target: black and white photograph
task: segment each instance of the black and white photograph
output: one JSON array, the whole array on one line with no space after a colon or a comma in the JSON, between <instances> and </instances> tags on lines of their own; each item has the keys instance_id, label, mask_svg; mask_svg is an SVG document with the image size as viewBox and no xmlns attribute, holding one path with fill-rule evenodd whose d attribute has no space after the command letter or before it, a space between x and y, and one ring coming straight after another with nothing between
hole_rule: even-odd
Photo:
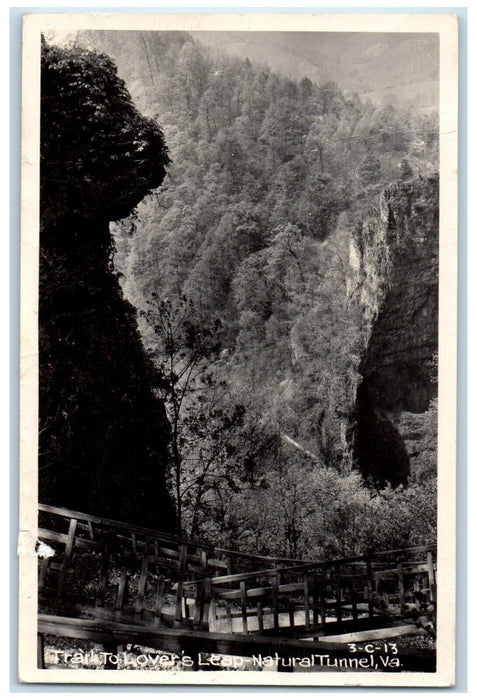
<instances>
[{"instance_id":1,"label":"black and white photograph","mask_svg":"<svg viewBox=\"0 0 477 700\"><path fill-rule=\"evenodd\" d=\"M450 686L454 683L457 261L457 18L449 14L115 14L25 14L23 51L21 472L20 481L20 681L43 683L394 686Z\"/></svg>"}]
</instances>

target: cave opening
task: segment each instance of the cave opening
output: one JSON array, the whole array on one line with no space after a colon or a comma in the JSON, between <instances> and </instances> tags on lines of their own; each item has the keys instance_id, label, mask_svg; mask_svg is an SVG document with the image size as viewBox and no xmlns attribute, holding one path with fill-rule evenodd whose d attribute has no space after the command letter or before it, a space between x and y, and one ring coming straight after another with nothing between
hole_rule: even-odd
<instances>
[{"instance_id":1,"label":"cave opening","mask_svg":"<svg viewBox=\"0 0 477 700\"><path fill-rule=\"evenodd\" d=\"M357 392L357 419L355 449L355 454L360 471L367 482L379 488L385 487L388 482L394 488L402 484L407 485L410 473L410 459L403 438L395 425L389 412L377 403L369 386L367 380L363 380Z\"/></svg>"}]
</instances>

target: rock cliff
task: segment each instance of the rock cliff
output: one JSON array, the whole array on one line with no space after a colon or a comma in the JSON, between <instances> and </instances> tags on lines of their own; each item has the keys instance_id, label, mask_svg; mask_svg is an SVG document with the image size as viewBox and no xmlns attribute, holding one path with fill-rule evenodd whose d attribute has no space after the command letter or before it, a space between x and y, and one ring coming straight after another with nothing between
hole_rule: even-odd
<instances>
[{"instance_id":1,"label":"rock cliff","mask_svg":"<svg viewBox=\"0 0 477 700\"><path fill-rule=\"evenodd\" d=\"M415 439L419 416L423 416L422 430L429 430L428 416L424 417L436 395L435 364L438 341L438 255L439 251L438 178L434 176L397 183L383 192L380 201L380 218L362 225L354 234L351 247L351 260L355 275L350 290L362 312L364 347L359 368L361 380L357 389L356 406L355 454L363 474L378 485L406 483L412 470L412 458L419 459L419 454L410 454L410 445ZM412 413L417 417L411 421L405 418Z\"/></svg>"},{"instance_id":2,"label":"rock cliff","mask_svg":"<svg viewBox=\"0 0 477 700\"><path fill-rule=\"evenodd\" d=\"M169 431L163 405L154 395L154 384L159 380L142 347L133 307L124 300L112 262L114 247L109 228L109 221L128 215L145 194L163 181L168 158L159 126L138 114L110 59L79 49L42 46L40 290L39 294L40 378L39 496L48 503L164 529L174 528L173 508L166 488L167 448Z\"/></svg>"}]
</instances>

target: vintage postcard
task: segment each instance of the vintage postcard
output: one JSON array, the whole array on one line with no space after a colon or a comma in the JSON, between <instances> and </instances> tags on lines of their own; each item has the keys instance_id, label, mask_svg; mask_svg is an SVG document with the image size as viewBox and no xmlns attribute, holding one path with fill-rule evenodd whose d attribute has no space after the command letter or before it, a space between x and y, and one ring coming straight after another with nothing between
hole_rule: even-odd
<instances>
[{"instance_id":1,"label":"vintage postcard","mask_svg":"<svg viewBox=\"0 0 477 700\"><path fill-rule=\"evenodd\" d=\"M24 682L53 683L439 687L455 684L455 577L458 20L451 14L166 13L130 14L28 14L24 16L22 110L21 415L19 679Z\"/></svg>"}]
</instances>

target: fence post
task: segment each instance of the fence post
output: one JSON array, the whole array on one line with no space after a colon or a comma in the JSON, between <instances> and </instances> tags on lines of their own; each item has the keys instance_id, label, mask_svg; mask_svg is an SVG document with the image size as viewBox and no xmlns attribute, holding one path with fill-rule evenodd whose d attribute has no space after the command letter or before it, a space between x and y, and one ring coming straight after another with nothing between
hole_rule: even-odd
<instances>
[{"instance_id":1,"label":"fence post","mask_svg":"<svg viewBox=\"0 0 477 700\"><path fill-rule=\"evenodd\" d=\"M210 578L205 578L203 584L203 601L202 622L208 626L209 616L209 611L212 595L212 587L211 583Z\"/></svg>"},{"instance_id":2,"label":"fence post","mask_svg":"<svg viewBox=\"0 0 477 700\"><path fill-rule=\"evenodd\" d=\"M200 551L200 564L202 569L204 573L205 574L207 567L207 551L203 549L203 550Z\"/></svg>"},{"instance_id":3,"label":"fence post","mask_svg":"<svg viewBox=\"0 0 477 700\"><path fill-rule=\"evenodd\" d=\"M401 610L401 614L403 612L403 608L405 604L405 591L404 580L403 565L401 561L397 565L397 572L399 592L399 598Z\"/></svg>"},{"instance_id":4,"label":"fence post","mask_svg":"<svg viewBox=\"0 0 477 700\"><path fill-rule=\"evenodd\" d=\"M109 547L105 547L102 558L100 580L98 589L95 601L95 606L100 607L104 606L104 597L106 592L108 580L108 576L110 560L110 554Z\"/></svg>"},{"instance_id":5,"label":"fence post","mask_svg":"<svg viewBox=\"0 0 477 700\"><path fill-rule=\"evenodd\" d=\"M273 624L275 629L279 629L279 621L278 598L278 587L277 580L272 581L272 593L273 615ZM275 578L278 579L278 576Z\"/></svg>"},{"instance_id":6,"label":"fence post","mask_svg":"<svg viewBox=\"0 0 477 700\"><path fill-rule=\"evenodd\" d=\"M342 619L341 600L341 579L340 566L336 565L335 569L336 573L336 607L337 623L341 623Z\"/></svg>"},{"instance_id":7,"label":"fence post","mask_svg":"<svg viewBox=\"0 0 477 700\"><path fill-rule=\"evenodd\" d=\"M138 587L138 594L135 606L135 613L138 614L142 613L144 605L144 599L146 588L147 572L149 557L149 551L150 541L149 537L146 537L142 559L140 577Z\"/></svg>"},{"instance_id":8,"label":"fence post","mask_svg":"<svg viewBox=\"0 0 477 700\"><path fill-rule=\"evenodd\" d=\"M41 562L40 569L38 585L38 591L40 591L44 588L46 580L47 572L49 567L50 559L49 557L44 557Z\"/></svg>"},{"instance_id":9,"label":"fence post","mask_svg":"<svg viewBox=\"0 0 477 700\"><path fill-rule=\"evenodd\" d=\"M196 629L200 629L202 620L203 611L204 589L204 581L197 581L194 610L193 627Z\"/></svg>"},{"instance_id":10,"label":"fence post","mask_svg":"<svg viewBox=\"0 0 477 700\"><path fill-rule=\"evenodd\" d=\"M121 574L116 597L116 601L115 608L119 611L123 609L125 600L128 582L128 575L124 570Z\"/></svg>"},{"instance_id":11,"label":"fence post","mask_svg":"<svg viewBox=\"0 0 477 700\"><path fill-rule=\"evenodd\" d=\"M213 586L211 586L210 601L209 625L209 631L213 632L216 631L217 612L216 601L216 595Z\"/></svg>"},{"instance_id":12,"label":"fence post","mask_svg":"<svg viewBox=\"0 0 477 700\"><path fill-rule=\"evenodd\" d=\"M369 553L366 558L366 565L367 587L367 592L369 613L369 617L372 618L374 613L373 606L373 580L372 569L371 556Z\"/></svg>"},{"instance_id":13,"label":"fence post","mask_svg":"<svg viewBox=\"0 0 477 700\"><path fill-rule=\"evenodd\" d=\"M178 574L177 593L176 597L175 624L179 624L182 619L182 604L183 590L184 574L186 569L187 559L187 545L182 544L179 549Z\"/></svg>"},{"instance_id":14,"label":"fence post","mask_svg":"<svg viewBox=\"0 0 477 700\"><path fill-rule=\"evenodd\" d=\"M294 621L295 613L295 607L293 601L290 601L289 606L289 616L290 628L293 629L295 625L295 619Z\"/></svg>"},{"instance_id":15,"label":"fence post","mask_svg":"<svg viewBox=\"0 0 477 700\"><path fill-rule=\"evenodd\" d=\"M354 585L353 586L351 592L352 617L354 621L358 619L357 606L356 595L356 591Z\"/></svg>"},{"instance_id":16,"label":"fence post","mask_svg":"<svg viewBox=\"0 0 477 700\"><path fill-rule=\"evenodd\" d=\"M323 630L324 631L325 630L326 622L326 613L327 609L326 598L326 593L323 591L320 596L320 600L321 610L320 612L321 616L321 622Z\"/></svg>"},{"instance_id":17,"label":"fence post","mask_svg":"<svg viewBox=\"0 0 477 700\"><path fill-rule=\"evenodd\" d=\"M68 538L66 543L63 561L59 579L58 590L58 595L61 596L66 580L67 571L68 567L72 554L77 523L77 519L73 518L69 522Z\"/></svg>"},{"instance_id":18,"label":"fence post","mask_svg":"<svg viewBox=\"0 0 477 700\"><path fill-rule=\"evenodd\" d=\"M38 633L37 638L37 669L45 669L44 646L44 633Z\"/></svg>"},{"instance_id":19,"label":"fence post","mask_svg":"<svg viewBox=\"0 0 477 700\"><path fill-rule=\"evenodd\" d=\"M263 619L263 613L262 604L259 600L257 603L257 610L258 630L259 634L262 634L264 630Z\"/></svg>"},{"instance_id":20,"label":"fence post","mask_svg":"<svg viewBox=\"0 0 477 700\"><path fill-rule=\"evenodd\" d=\"M307 629L310 625L310 612L309 587L308 578L305 573L303 587L304 585L304 602L305 622L305 626Z\"/></svg>"},{"instance_id":21,"label":"fence post","mask_svg":"<svg viewBox=\"0 0 477 700\"><path fill-rule=\"evenodd\" d=\"M234 630L233 629L233 620L232 615L231 604L227 602L225 608L226 612L226 616L227 620L228 630L231 634Z\"/></svg>"},{"instance_id":22,"label":"fence post","mask_svg":"<svg viewBox=\"0 0 477 700\"><path fill-rule=\"evenodd\" d=\"M311 583L312 603L312 616L313 624L317 626L319 619L319 589L318 582L314 576Z\"/></svg>"},{"instance_id":23,"label":"fence post","mask_svg":"<svg viewBox=\"0 0 477 700\"><path fill-rule=\"evenodd\" d=\"M241 609L242 620L243 630L244 633L248 633L247 605L247 597L246 582L241 580L240 585Z\"/></svg>"},{"instance_id":24,"label":"fence post","mask_svg":"<svg viewBox=\"0 0 477 700\"><path fill-rule=\"evenodd\" d=\"M434 568L433 557L433 553L431 549L426 553L427 559L428 572L429 584L429 593L431 602L435 602L436 598L436 582Z\"/></svg>"}]
</instances>

